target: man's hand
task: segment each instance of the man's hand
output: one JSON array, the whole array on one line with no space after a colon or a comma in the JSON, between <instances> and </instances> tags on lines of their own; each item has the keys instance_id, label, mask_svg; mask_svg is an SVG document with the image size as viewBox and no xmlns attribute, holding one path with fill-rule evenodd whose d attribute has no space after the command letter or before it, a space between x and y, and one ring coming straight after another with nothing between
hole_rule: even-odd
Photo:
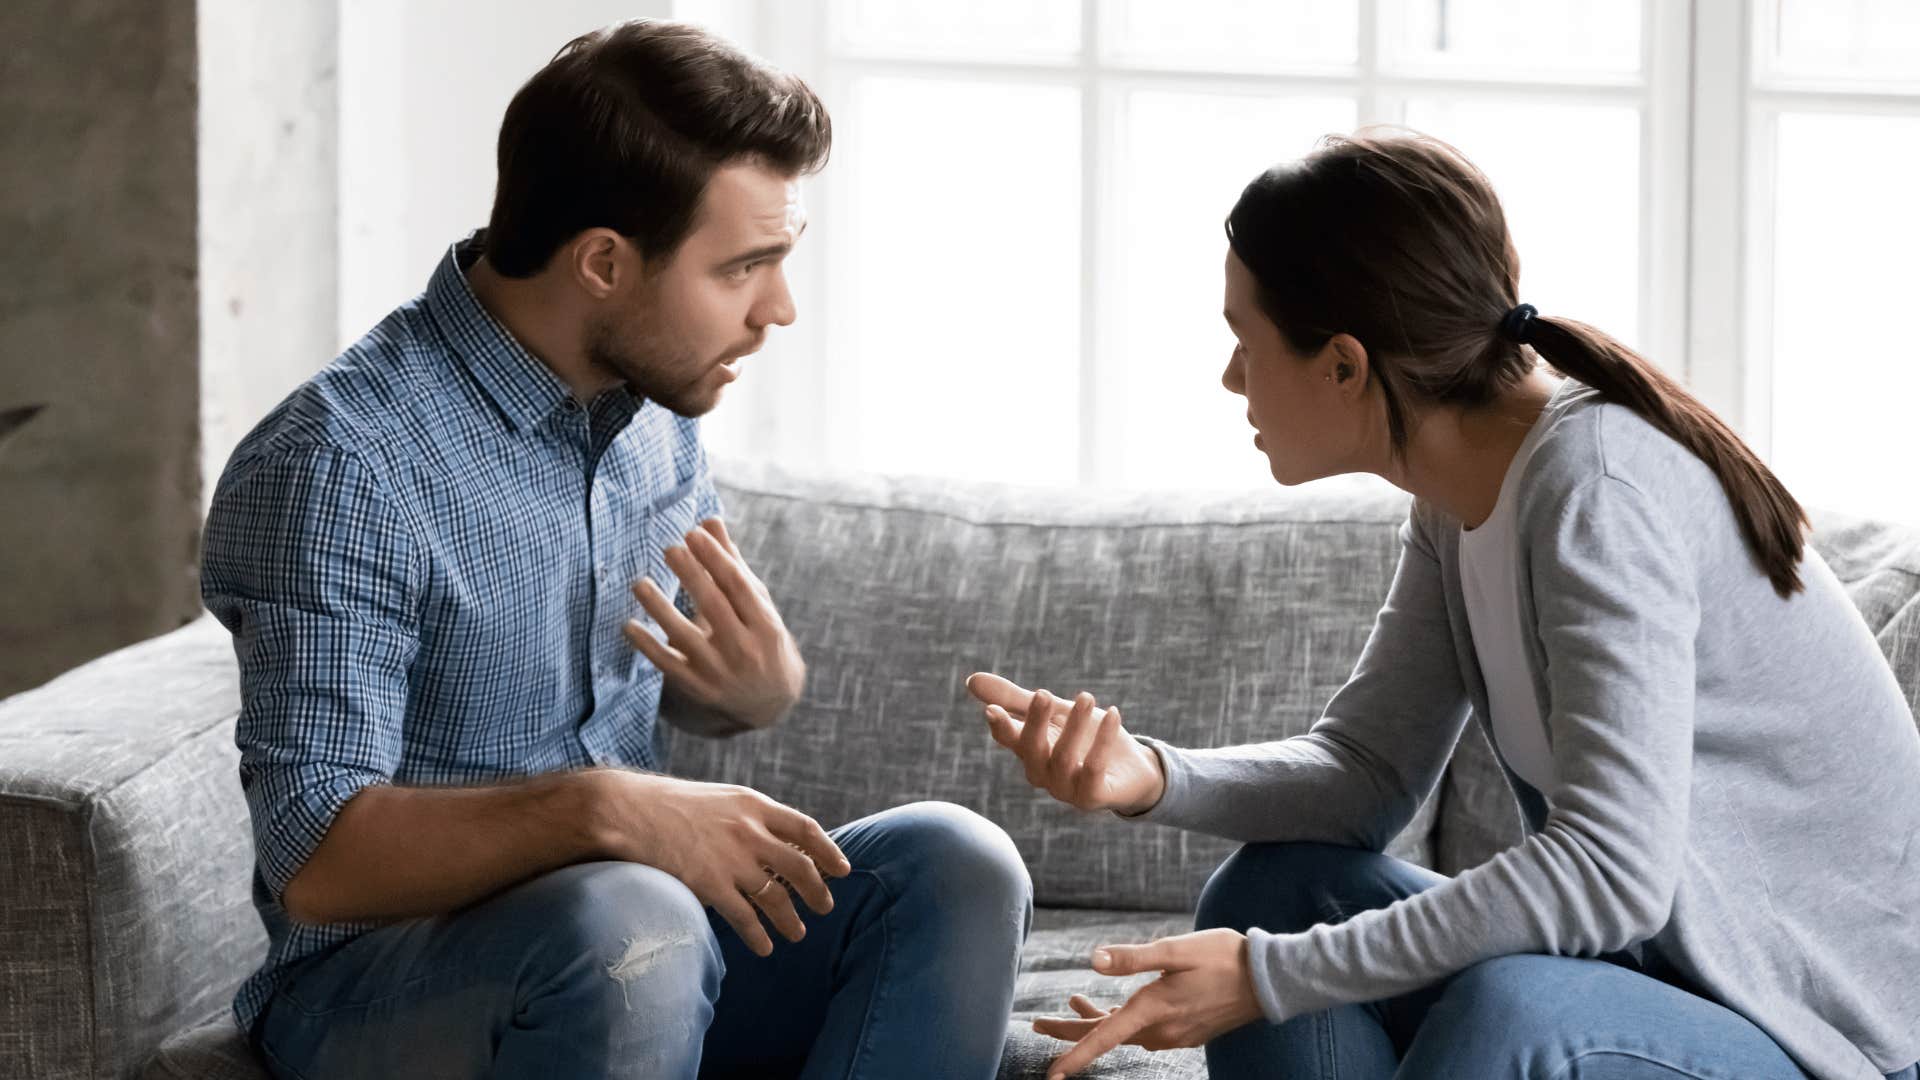
<instances>
[{"instance_id":1,"label":"man's hand","mask_svg":"<svg viewBox=\"0 0 1920 1080\"><path fill-rule=\"evenodd\" d=\"M678 695L695 705L723 712L754 728L770 727L799 699L805 680L805 665L764 584L751 572L719 518L710 518L686 536L686 545L667 549L663 556L693 600L697 618L688 620L650 577L635 583L632 594L667 635L666 643L660 642L636 620L628 620L623 630L631 645L657 667Z\"/></svg>"},{"instance_id":2,"label":"man's hand","mask_svg":"<svg viewBox=\"0 0 1920 1080\"><path fill-rule=\"evenodd\" d=\"M977 672L967 678L967 691L983 703L992 738L1021 758L1030 784L1081 810L1111 810L1134 815L1152 808L1164 793L1165 778L1158 754L1126 733L1118 708L1098 709L1092 695L1082 691L1070 704L1045 690L1029 691L997 675Z\"/></svg>"},{"instance_id":3,"label":"man's hand","mask_svg":"<svg viewBox=\"0 0 1920 1080\"><path fill-rule=\"evenodd\" d=\"M790 941L801 941L806 929L792 901L795 893L817 914L827 914L834 902L823 876L842 877L851 872L850 863L818 823L806 815L748 788L614 770L597 770L589 774L597 785L591 808L603 857L651 865L679 879L702 903L721 913L755 955L770 956L774 946L755 909Z\"/></svg>"},{"instance_id":4,"label":"man's hand","mask_svg":"<svg viewBox=\"0 0 1920 1080\"><path fill-rule=\"evenodd\" d=\"M1119 1045L1137 1045L1151 1051L1198 1046L1262 1017L1252 981L1246 937L1237 931L1216 929L1163 939L1148 945L1100 947L1094 954L1094 970L1113 977L1160 970L1163 976L1143 987L1119 1008L1105 1012L1079 994L1068 1000L1078 1019L1043 1018L1033 1021L1033 1030L1077 1044L1049 1068L1049 1080L1070 1077Z\"/></svg>"}]
</instances>

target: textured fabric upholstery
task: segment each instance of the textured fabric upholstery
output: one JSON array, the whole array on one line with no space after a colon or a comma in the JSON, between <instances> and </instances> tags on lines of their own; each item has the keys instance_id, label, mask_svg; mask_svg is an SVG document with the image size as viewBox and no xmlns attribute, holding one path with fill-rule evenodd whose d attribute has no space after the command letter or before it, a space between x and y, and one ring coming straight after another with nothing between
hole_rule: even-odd
<instances>
[{"instance_id":1,"label":"textured fabric upholstery","mask_svg":"<svg viewBox=\"0 0 1920 1080\"><path fill-rule=\"evenodd\" d=\"M225 1006L239 980L257 961L265 939L247 899L251 859L231 740L238 693L230 648L218 625L206 621L98 660L37 689L0 703L0 1074L38 1079L125 1076L182 1024Z\"/></svg>"},{"instance_id":2,"label":"textured fabric upholstery","mask_svg":"<svg viewBox=\"0 0 1920 1080\"><path fill-rule=\"evenodd\" d=\"M722 742L676 736L674 771L749 783L833 823L915 798L944 798L979 810L1008 828L1031 866L1042 906L1023 963L1002 1077L1038 1077L1060 1045L1029 1030L1031 1016L1058 1012L1075 991L1112 1003L1129 987L1094 976L1084 962L1096 942L1147 940L1186 929L1194 895L1228 844L1071 812L1028 790L1008 755L991 744L959 681L978 667L1065 692L1085 687L1123 704L1131 726L1185 745L1219 745L1303 731L1348 672L1389 580L1406 499L1374 485L1343 483L1249 495L1091 496L914 481L800 479L769 470L731 468L720 475L735 534L773 591L811 663L806 701L777 731ZM206 620L83 667L42 688L0 703L0 1076L252 1080L260 1075L227 1017L228 1000L265 945L247 896L251 854L231 735L238 699L230 645L222 628ZM1815 539L1872 626L1912 700L1920 701L1920 535L1894 526L1820 515ZM1518 837L1518 816L1481 737L1469 728L1437 798L1393 850L1450 870L1479 861ZM1203 1076L1199 1054L1122 1051L1103 1061L1097 1076L1147 1079Z\"/></svg>"},{"instance_id":3,"label":"textured fabric upholstery","mask_svg":"<svg viewBox=\"0 0 1920 1080\"><path fill-rule=\"evenodd\" d=\"M961 688L968 672L983 668L1066 695L1083 688L1121 706L1131 728L1182 745L1224 745L1304 732L1352 668L1394 568L1406 498L1374 485L1338 483L1315 492L1230 495L1077 496L1067 503L1055 492L889 480L805 481L769 470L734 470L721 486L729 518L747 559L766 580L810 664L804 703L775 730L722 741L675 737L673 771L749 785L835 824L914 798L941 798L970 807L1006 828L1028 861L1039 904L1189 911L1206 877L1232 848L1226 842L1072 812L1026 784L1013 758L989 739L980 713ZM1428 863L1430 802L1391 851Z\"/></svg>"}]
</instances>

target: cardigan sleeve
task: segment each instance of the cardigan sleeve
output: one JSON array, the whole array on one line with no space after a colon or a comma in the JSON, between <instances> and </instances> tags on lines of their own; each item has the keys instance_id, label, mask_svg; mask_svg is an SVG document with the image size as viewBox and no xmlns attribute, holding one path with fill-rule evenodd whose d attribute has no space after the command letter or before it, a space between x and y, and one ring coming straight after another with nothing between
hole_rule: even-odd
<instances>
[{"instance_id":1,"label":"cardigan sleeve","mask_svg":"<svg viewBox=\"0 0 1920 1080\"><path fill-rule=\"evenodd\" d=\"M1353 673L1306 734L1264 744L1218 749L1185 750L1144 739L1160 755L1168 782L1159 804L1135 818L1241 841L1314 841L1381 850L1408 823L1437 782L1467 717L1467 700L1450 632L1430 512L1417 504L1401 529L1402 551L1390 589Z\"/></svg>"},{"instance_id":2,"label":"cardigan sleeve","mask_svg":"<svg viewBox=\"0 0 1920 1080\"><path fill-rule=\"evenodd\" d=\"M1439 981L1484 960L1519 953L1595 956L1652 937L1667 921L1681 871L1689 804L1693 725L1694 649L1700 613L1687 550L1652 501L1625 481L1601 473L1521 527L1552 699L1547 719L1557 780L1544 828L1486 863L1388 907L1299 933L1249 933L1255 986L1264 1013L1274 1022L1341 1004L1388 998Z\"/></svg>"}]
</instances>

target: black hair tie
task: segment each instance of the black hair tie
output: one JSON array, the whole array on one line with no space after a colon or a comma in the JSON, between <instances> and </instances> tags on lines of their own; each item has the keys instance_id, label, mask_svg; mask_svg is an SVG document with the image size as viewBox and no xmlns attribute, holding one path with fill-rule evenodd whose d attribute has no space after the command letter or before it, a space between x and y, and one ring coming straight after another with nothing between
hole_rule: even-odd
<instances>
[{"instance_id":1,"label":"black hair tie","mask_svg":"<svg viewBox=\"0 0 1920 1080\"><path fill-rule=\"evenodd\" d=\"M1502 336L1515 343L1526 344L1531 340L1534 319L1538 311L1533 305L1522 303L1507 313L1500 324L1499 331Z\"/></svg>"}]
</instances>

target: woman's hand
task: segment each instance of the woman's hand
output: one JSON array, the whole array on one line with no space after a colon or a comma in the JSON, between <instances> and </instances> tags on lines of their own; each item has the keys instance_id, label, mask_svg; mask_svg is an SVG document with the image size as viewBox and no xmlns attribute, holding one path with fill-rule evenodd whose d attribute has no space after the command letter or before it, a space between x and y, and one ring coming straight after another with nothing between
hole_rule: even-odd
<instances>
[{"instance_id":1,"label":"woman's hand","mask_svg":"<svg viewBox=\"0 0 1920 1080\"><path fill-rule=\"evenodd\" d=\"M1127 734L1118 708L1099 709L1091 695L1082 691L1070 705L1043 689L1031 692L997 675L977 672L967 678L967 691L983 703L992 737L1020 757L1029 782L1062 802L1082 810L1113 810L1125 814L1140 814L1157 804L1166 786L1159 755Z\"/></svg>"},{"instance_id":2,"label":"woman's hand","mask_svg":"<svg viewBox=\"0 0 1920 1080\"><path fill-rule=\"evenodd\" d=\"M1094 951L1094 970L1113 977L1158 970L1163 976L1141 988L1116 1010L1104 1011L1079 994L1068 1000L1078 1019L1044 1018L1034 1020L1033 1029L1077 1044L1054 1062L1048 1073L1049 1080L1070 1077L1119 1045L1138 1045L1150 1051L1201 1046L1225 1033L1262 1018L1252 981L1246 937L1235 930L1216 929L1168 938L1140 946L1104 946Z\"/></svg>"}]
</instances>

